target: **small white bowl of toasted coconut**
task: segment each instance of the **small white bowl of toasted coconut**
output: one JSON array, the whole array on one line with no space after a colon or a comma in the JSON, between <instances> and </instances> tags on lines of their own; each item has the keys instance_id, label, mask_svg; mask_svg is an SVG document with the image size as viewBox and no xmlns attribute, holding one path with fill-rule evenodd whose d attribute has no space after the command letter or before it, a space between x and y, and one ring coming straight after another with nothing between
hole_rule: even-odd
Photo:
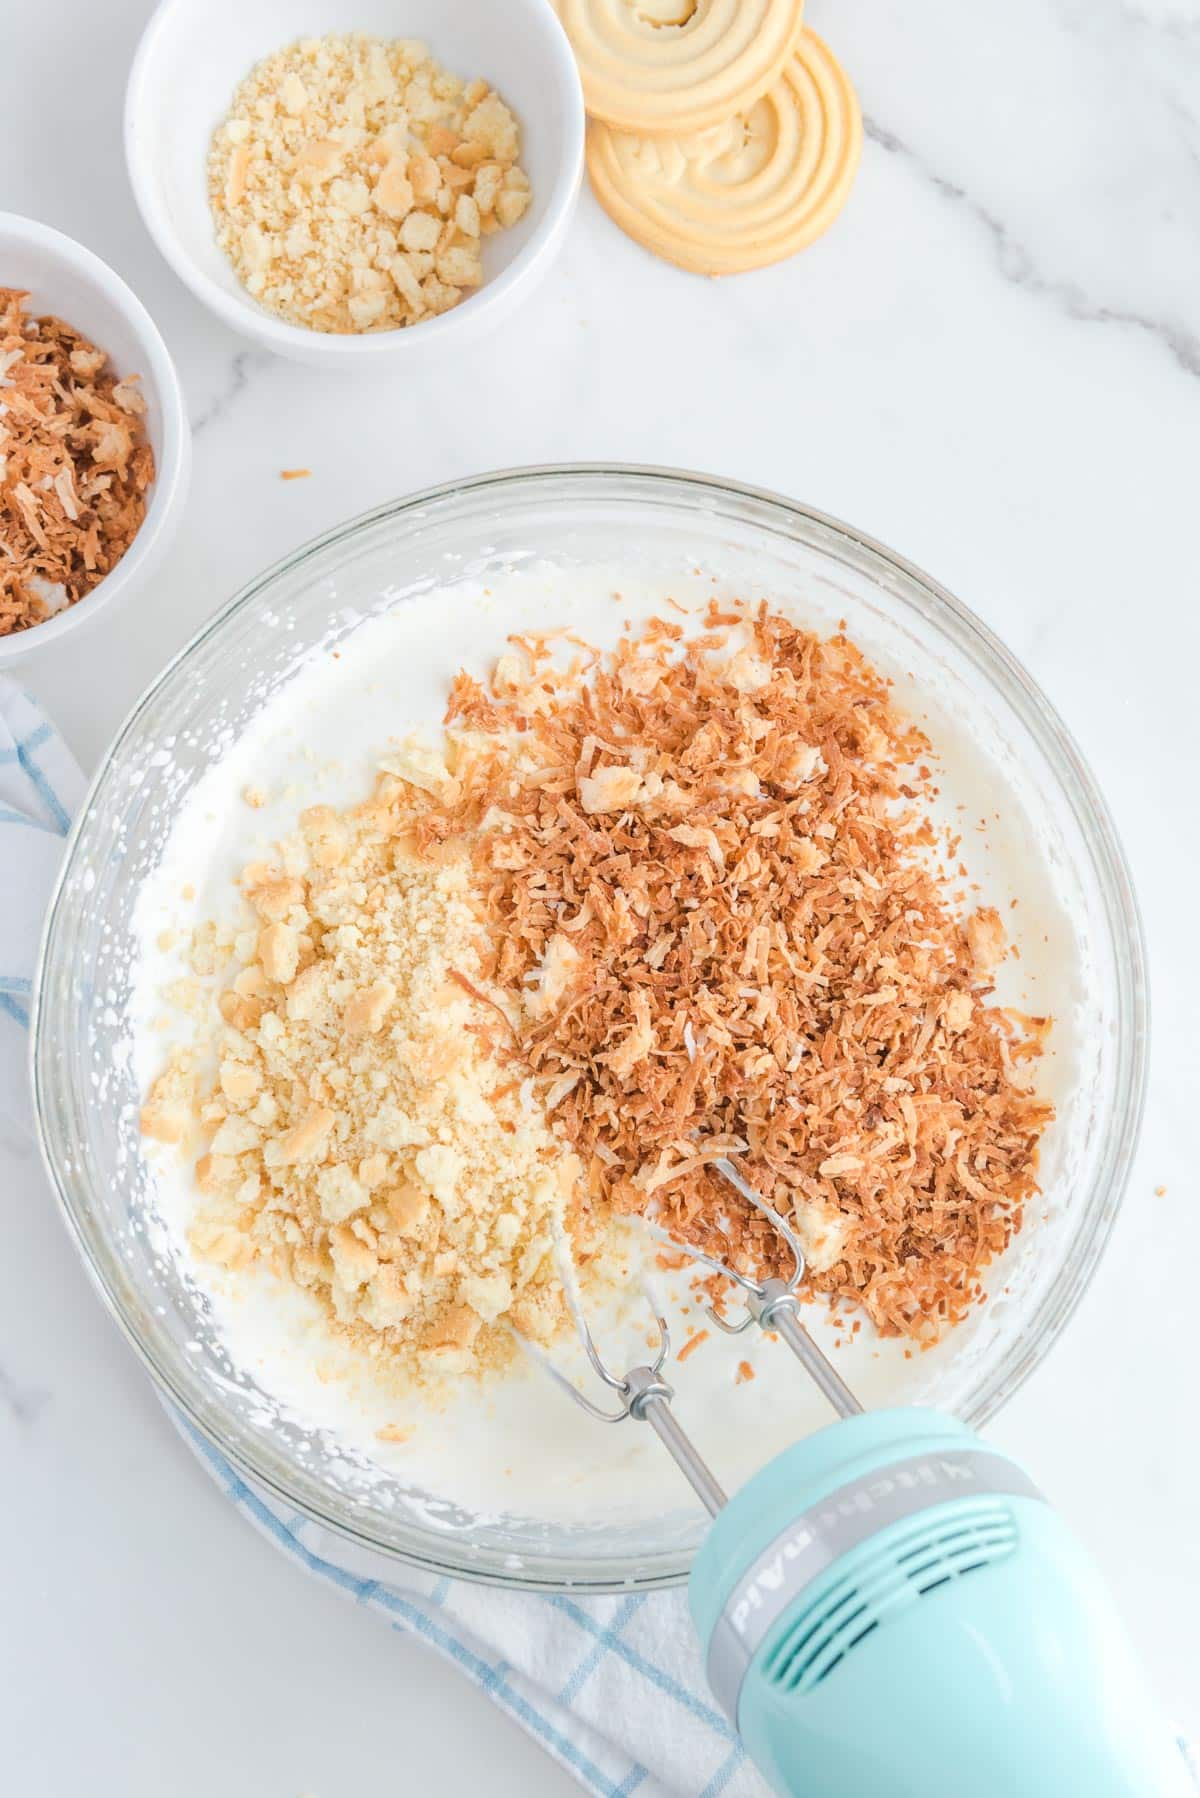
<instances>
[{"instance_id":1,"label":"small white bowl of toasted coconut","mask_svg":"<svg viewBox=\"0 0 1200 1798\"><path fill-rule=\"evenodd\" d=\"M122 279L93 252L45 224L0 212L0 664L41 651L94 618L148 574L164 550L183 509L190 465L190 438L179 382L169 353L148 312Z\"/></svg>"},{"instance_id":2,"label":"small white bowl of toasted coconut","mask_svg":"<svg viewBox=\"0 0 1200 1798\"><path fill-rule=\"evenodd\" d=\"M126 94L125 143L130 180L145 223L163 255L191 291L228 326L274 353L332 368L411 366L431 352L455 350L509 316L545 272L563 244L581 180L585 121L579 76L567 38L547 0L542 0L242 0L161 0L137 50Z\"/></svg>"}]
</instances>

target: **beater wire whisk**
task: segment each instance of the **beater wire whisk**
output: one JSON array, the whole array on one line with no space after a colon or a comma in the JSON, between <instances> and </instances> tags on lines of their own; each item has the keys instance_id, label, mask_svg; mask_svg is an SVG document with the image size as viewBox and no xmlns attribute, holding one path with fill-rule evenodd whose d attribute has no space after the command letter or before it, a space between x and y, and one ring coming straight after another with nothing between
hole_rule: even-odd
<instances>
[{"instance_id":1,"label":"beater wire whisk","mask_svg":"<svg viewBox=\"0 0 1200 1798\"><path fill-rule=\"evenodd\" d=\"M588 1324L568 1283L565 1289L581 1344L595 1373L617 1397L619 1408L609 1412L582 1393L539 1348L519 1336L524 1348L567 1394L594 1419L615 1424L629 1417L649 1423L672 1456L712 1517L727 1503L726 1494L670 1410L674 1390L660 1375L670 1350L669 1327L649 1287L643 1287L654 1314L659 1339L651 1362L633 1367L622 1376L613 1372L601 1357Z\"/></svg>"},{"instance_id":2,"label":"beater wire whisk","mask_svg":"<svg viewBox=\"0 0 1200 1798\"><path fill-rule=\"evenodd\" d=\"M523 1337L517 1336L524 1349L576 1403L597 1421L616 1423L630 1417L650 1424L713 1517L728 1503L725 1493L670 1410L673 1389L661 1375L670 1351L669 1326L649 1286L642 1286L654 1315L658 1335L652 1359L619 1375L606 1364L597 1347L571 1278L565 1277L564 1290L581 1345L593 1370L617 1399L617 1409L607 1410L580 1391L546 1354ZM863 1408L803 1326L795 1293L805 1267L804 1251L794 1232L752 1187L727 1157L712 1163L714 1169L779 1232L795 1257L791 1277L759 1280L658 1230L654 1231L675 1250L734 1283L745 1295L747 1316L732 1325L710 1307L707 1316L725 1334L740 1335L753 1323L779 1334L841 1417L858 1414Z\"/></svg>"},{"instance_id":3,"label":"beater wire whisk","mask_svg":"<svg viewBox=\"0 0 1200 1798\"><path fill-rule=\"evenodd\" d=\"M764 1330L776 1330L838 1414L843 1417L860 1413L863 1407L802 1324L795 1292L805 1268L804 1250L793 1230L743 1177L730 1159L724 1157L712 1164L714 1170L776 1229L794 1256L794 1269L787 1281L775 1277L760 1281L676 1241L673 1247L731 1280L746 1294L746 1317L731 1325L710 1306L707 1313L714 1325L727 1334L740 1335L755 1322Z\"/></svg>"}]
</instances>

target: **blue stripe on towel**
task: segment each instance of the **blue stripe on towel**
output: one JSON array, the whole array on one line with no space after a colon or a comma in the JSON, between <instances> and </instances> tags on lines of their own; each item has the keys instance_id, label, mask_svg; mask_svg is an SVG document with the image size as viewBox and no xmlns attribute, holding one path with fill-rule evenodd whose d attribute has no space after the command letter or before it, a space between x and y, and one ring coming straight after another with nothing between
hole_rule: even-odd
<instances>
[{"instance_id":1,"label":"blue stripe on towel","mask_svg":"<svg viewBox=\"0 0 1200 1798\"><path fill-rule=\"evenodd\" d=\"M29 1011L7 992L0 990L0 1014L8 1015L13 1019L23 1028L28 1028L30 1020Z\"/></svg>"},{"instance_id":2,"label":"blue stripe on towel","mask_svg":"<svg viewBox=\"0 0 1200 1798\"><path fill-rule=\"evenodd\" d=\"M694 1716L731 1742L736 1740L734 1732L724 1717L698 1699L676 1679L646 1659L626 1643L605 1629L583 1607L564 1596L555 1594L549 1601L573 1619L579 1626L595 1636L605 1638L605 1644L628 1664Z\"/></svg>"},{"instance_id":3,"label":"blue stripe on towel","mask_svg":"<svg viewBox=\"0 0 1200 1798\"><path fill-rule=\"evenodd\" d=\"M559 1702L565 1707L569 1707L614 1643L616 1636L639 1608L638 1596L633 1596L625 1599L608 1629L589 1649L587 1653L558 1694Z\"/></svg>"},{"instance_id":4,"label":"blue stripe on towel","mask_svg":"<svg viewBox=\"0 0 1200 1798\"><path fill-rule=\"evenodd\" d=\"M52 732L48 722L39 726L26 738L9 747L0 749L0 764L11 764L20 761L23 766L25 756L34 752L50 739Z\"/></svg>"},{"instance_id":5,"label":"blue stripe on towel","mask_svg":"<svg viewBox=\"0 0 1200 1798\"><path fill-rule=\"evenodd\" d=\"M314 1555L283 1521L275 1516L205 1438L187 1426L190 1438L232 1497L278 1544L304 1564L362 1602L370 1599L400 1619L399 1625L414 1631L455 1661L490 1696L514 1714L551 1751L591 1783L602 1798L626 1798L646 1776L645 1768L634 1767L619 1787L610 1778L506 1682L507 1668L503 1662L493 1667L438 1624L417 1605L373 1580L357 1577ZM630 1786L629 1779L636 1775L636 1785Z\"/></svg>"},{"instance_id":6,"label":"blue stripe on towel","mask_svg":"<svg viewBox=\"0 0 1200 1798\"><path fill-rule=\"evenodd\" d=\"M719 1794L725 1789L744 1759L744 1751L739 1744L733 1749L725 1762L700 1794L698 1798L719 1798Z\"/></svg>"},{"instance_id":7,"label":"blue stripe on towel","mask_svg":"<svg viewBox=\"0 0 1200 1798\"><path fill-rule=\"evenodd\" d=\"M21 766L28 776L57 826L59 835L65 836L70 828L70 818L45 774L34 759L36 752L52 735L50 724L43 724L26 739L16 745L16 753Z\"/></svg>"},{"instance_id":8,"label":"blue stripe on towel","mask_svg":"<svg viewBox=\"0 0 1200 1798\"><path fill-rule=\"evenodd\" d=\"M53 835L61 834L55 826L43 822L6 806L0 806L0 823L15 824Z\"/></svg>"}]
</instances>

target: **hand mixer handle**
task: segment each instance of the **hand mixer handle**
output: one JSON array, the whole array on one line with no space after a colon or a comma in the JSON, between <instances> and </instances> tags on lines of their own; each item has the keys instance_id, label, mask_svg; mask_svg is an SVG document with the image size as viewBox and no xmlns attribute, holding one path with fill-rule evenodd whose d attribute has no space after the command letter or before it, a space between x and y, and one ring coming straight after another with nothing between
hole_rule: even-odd
<instances>
[{"instance_id":1,"label":"hand mixer handle","mask_svg":"<svg viewBox=\"0 0 1200 1798\"><path fill-rule=\"evenodd\" d=\"M953 1418L917 1408L851 1416L793 1445L740 1488L714 1521L694 1565L688 1593L711 1685L756 1764L781 1798L1178 1798L1196 1798L1196 1789L1099 1576L1067 1527L1020 1467Z\"/></svg>"}]
</instances>

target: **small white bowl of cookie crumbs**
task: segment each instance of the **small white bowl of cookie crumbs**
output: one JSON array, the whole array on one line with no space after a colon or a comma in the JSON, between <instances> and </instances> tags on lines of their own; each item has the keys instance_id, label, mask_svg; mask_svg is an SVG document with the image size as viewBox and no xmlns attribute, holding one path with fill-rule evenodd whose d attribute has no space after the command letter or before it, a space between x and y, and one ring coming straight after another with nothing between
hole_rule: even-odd
<instances>
[{"instance_id":1,"label":"small white bowl of cookie crumbs","mask_svg":"<svg viewBox=\"0 0 1200 1798\"><path fill-rule=\"evenodd\" d=\"M187 491L191 446L180 386L169 353L147 310L118 275L86 247L38 221L0 211L0 664L45 648L90 619L150 572L179 521Z\"/></svg>"},{"instance_id":2,"label":"small white bowl of cookie crumbs","mask_svg":"<svg viewBox=\"0 0 1200 1798\"><path fill-rule=\"evenodd\" d=\"M574 57L553 9L542 0L337 0L162 0L141 41L127 89L125 128L128 168L142 216L164 256L196 296L231 327L277 353L324 366L372 366L463 343L498 323L532 289L562 244L581 181L584 129L582 94Z\"/></svg>"}]
</instances>

